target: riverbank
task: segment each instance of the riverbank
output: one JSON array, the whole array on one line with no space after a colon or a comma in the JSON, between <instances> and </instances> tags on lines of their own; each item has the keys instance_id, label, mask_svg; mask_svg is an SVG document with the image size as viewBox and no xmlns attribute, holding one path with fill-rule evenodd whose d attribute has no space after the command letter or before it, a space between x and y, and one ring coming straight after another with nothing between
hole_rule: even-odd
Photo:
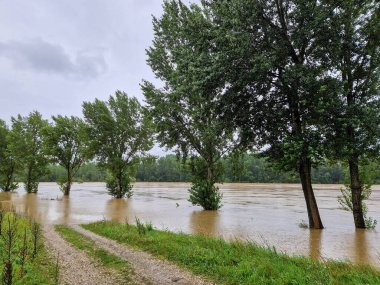
<instances>
[{"instance_id":1,"label":"riverbank","mask_svg":"<svg viewBox=\"0 0 380 285\"><path fill-rule=\"evenodd\" d=\"M368 266L360 266L342 262L329 261L323 262L316 261L303 257L292 257L278 252L273 248L263 248L252 243L234 242L227 242L221 239L207 237L200 235L192 235L156 230L145 224L139 227L130 225L103 221L82 226L84 228L102 236L116 241L148 252L155 256L168 260L196 274L201 275L218 284L380 284L380 272Z\"/></svg>"}]
</instances>

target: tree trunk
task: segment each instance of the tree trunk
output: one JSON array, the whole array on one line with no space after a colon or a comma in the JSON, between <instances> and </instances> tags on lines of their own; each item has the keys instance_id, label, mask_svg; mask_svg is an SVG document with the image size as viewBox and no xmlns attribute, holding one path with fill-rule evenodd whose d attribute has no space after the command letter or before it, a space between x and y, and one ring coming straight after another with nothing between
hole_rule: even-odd
<instances>
[{"instance_id":1,"label":"tree trunk","mask_svg":"<svg viewBox=\"0 0 380 285\"><path fill-rule=\"evenodd\" d=\"M72 184L72 180L71 173L69 169L67 169L67 181L64 191L65 189L64 194L64 196L69 196L70 194L71 186Z\"/></svg>"},{"instance_id":2,"label":"tree trunk","mask_svg":"<svg viewBox=\"0 0 380 285\"><path fill-rule=\"evenodd\" d=\"M352 208L355 226L357 228L365 228L365 223L362 205L362 187L359 176L360 176L359 171L358 159L357 158L353 158L349 160L350 181L350 185L352 197Z\"/></svg>"},{"instance_id":3,"label":"tree trunk","mask_svg":"<svg viewBox=\"0 0 380 285\"><path fill-rule=\"evenodd\" d=\"M6 175L6 183L4 191L6 192L10 192L11 191L11 187L13 178L14 167L12 166L10 170Z\"/></svg>"},{"instance_id":4,"label":"tree trunk","mask_svg":"<svg viewBox=\"0 0 380 285\"><path fill-rule=\"evenodd\" d=\"M11 188L10 190L11 182L11 178L9 178L8 174L6 178L6 183L5 187L4 192L10 192Z\"/></svg>"},{"instance_id":5,"label":"tree trunk","mask_svg":"<svg viewBox=\"0 0 380 285\"><path fill-rule=\"evenodd\" d=\"M121 176L120 176L116 178L116 184L117 182L116 188L117 192L116 197L117 199L121 199L122 197L122 191L121 186L122 188L121 183L122 185L121 180Z\"/></svg>"},{"instance_id":6,"label":"tree trunk","mask_svg":"<svg viewBox=\"0 0 380 285\"><path fill-rule=\"evenodd\" d=\"M309 227L315 229L322 229L324 228L321 220L317 204L312 186L311 179L311 162L309 158L302 158L299 168L299 173L302 184L302 187L307 207L309 222Z\"/></svg>"},{"instance_id":7,"label":"tree trunk","mask_svg":"<svg viewBox=\"0 0 380 285\"><path fill-rule=\"evenodd\" d=\"M212 180L213 182L213 170L211 165L208 165L207 171L208 170L207 176L207 180L211 182Z\"/></svg>"},{"instance_id":8,"label":"tree trunk","mask_svg":"<svg viewBox=\"0 0 380 285\"><path fill-rule=\"evenodd\" d=\"M65 188L64 194L65 196L69 196L70 194L71 186L72 182L70 181L68 181Z\"/></svg>"},{"instance_id":9,"label":"tree trunk","mask_svg":"<svg viewBox=\"0 0 380 285\"><path fill-rule=\"evenodd\" d=\"M32 169L29 165L27 177L27 183L26 188L28 189L26 189L28 193L31 193L32 192L31 181L31 177Z\"/></svg>"}]
</instances>

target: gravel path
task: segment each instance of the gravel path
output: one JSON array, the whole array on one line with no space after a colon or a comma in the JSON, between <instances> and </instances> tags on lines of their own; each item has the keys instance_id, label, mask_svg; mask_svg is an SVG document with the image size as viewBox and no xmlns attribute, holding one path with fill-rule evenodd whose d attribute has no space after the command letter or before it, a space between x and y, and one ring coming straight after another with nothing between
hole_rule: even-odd
<instances>
[{"instance_id":1,"label":"gravel path","mask_svg":"<svg viewBox=\"0 0 380 285\"><path fill-rule=\"evenodd\" d=\"M120 280L121 276L117 273L111 270L106 269L86 255L84 252L76 249L67 242L54 230L54 226L47 225L43 227L43 232L45 240L45 244L48 250L53 256L57 256L59 253L59 275L61 284L78 285L96 285L100 284L104 285L119 284L123 284Z\"/></svg>"},{"instance_id":2,"label":"gravel path","mask_svg":"<svg viewBox=\"0 0 380 285\"><path fill-rule=\"evenodd\" d=\"M204 280L187 271L181 269L177 266L167 261L160 260L145 252L133 249L130 248L86 230L77 225L71 225L72 228L82 234L92 239L97 246L129 262L133 268L136 274L143 277L151 283L159 285L169 284L206 285L210 285L213 284ZM82 283L86 285L91 283ZM110 283L103 283L106 284Z\"/></svg>"}]
</instances>

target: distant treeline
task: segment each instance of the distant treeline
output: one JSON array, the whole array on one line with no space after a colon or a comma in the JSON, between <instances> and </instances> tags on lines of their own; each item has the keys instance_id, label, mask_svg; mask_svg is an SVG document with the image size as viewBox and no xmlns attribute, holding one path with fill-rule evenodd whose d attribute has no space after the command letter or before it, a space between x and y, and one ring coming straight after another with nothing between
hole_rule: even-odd
<instances>
[{"instance_id":1,"label":"distant treeline","mask_svg":"<svg viewBox=\"0 0 380 285\"><path fill-rule=\"evenodd\" d=\"M257 157L256 155L245 155L238 161L228 158L222 160L222 166L224 170L224 174L221 179L222 182L239 182L262 183L299 183L299 178L295 173L287 172L283 172L276 169L264 158ZM167 155L156 159L156 160L139 164L136 170L136 181L157 182L190 182L191 176L186 166L174 155ZM339 163L320 167L312 170L313 174L313 183L330 184L345 183L346 175L346 168ZM87 163L79 169L74 178L76 182L94 182L105 181L106 177L106 171L100 168L94 163ZM44 176L40 181L49 182L59 181L59 177L64 177L66 171L63 167L56 165L49 165L49 174ZM380 176L379 167L373 164L368 167L368 171L370 171L374 183L380 183Z\"/></svg>"}]
</instances>

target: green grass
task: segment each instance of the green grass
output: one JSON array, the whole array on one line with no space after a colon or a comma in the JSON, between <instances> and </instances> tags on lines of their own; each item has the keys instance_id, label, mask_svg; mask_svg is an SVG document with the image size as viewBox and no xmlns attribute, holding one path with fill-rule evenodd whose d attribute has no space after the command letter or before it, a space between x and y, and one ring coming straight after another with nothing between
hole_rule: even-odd
<instances>
[{"instance_id":1,"label":"green grass","mask_svg":"<svg viewBox=\"0 0 380 285\"><path fill-rule=\"evenodd\" d=\"M219 239L196 235L190 235L157 230L149 231L144 235L139 235L135 226L103 221L82 226L86 229L103 236L151 253L156 256L169 260L197 274L202 275L219 284L303 284L311 285L318 284L380 284L380 273L367 266L358 266L341 262L319 262L303 257L291 257L256 245L252 243L229 242Z\"/></svg>"},{"instance_id":2,"label":"green grass","mask_svg":"<svg viewBox=\"0 0 380 285\"><path fill-rule=\"evenodd\" d=\"M39 234L37 255L33 258L33 246L31 228L32 222L28 219L11 212L1 212L3 219L1 224L0 247L0 273L1 279L0 284L3 281L4 275L5 262L8 258L6 247L8 240L7 235L9 228L14 229L15 229L15 233L13 245L11 249L12 277L12 284L19 285L56 284L57 271L55 265L55 261L53 257L48 255L47 251L44 246L42 232ZM20 251L24 244L23 239L25 231L27 238L27 248L24 269L24 273L21 272L21 256ZM9 227L9 221L11 226Z\"/></svg>"},{"instance_id":3,"label":"green grass","mask_svg":"<svg viewBox=\"0 0 380 285\"><path fill-rule=\"evenodd\" d=\"M89 238L66 226L61 225L57 225L55 228L58 233L67 241L71 244L78 249L83 251L89 255L89 256L98 261L107 268L114 270L119 273L121 277L120 284L135 284L133 281L133 271L128 262L118 257L108 253L108 252L96 246L95 242Z\"/></svg>"}]
</instances>

